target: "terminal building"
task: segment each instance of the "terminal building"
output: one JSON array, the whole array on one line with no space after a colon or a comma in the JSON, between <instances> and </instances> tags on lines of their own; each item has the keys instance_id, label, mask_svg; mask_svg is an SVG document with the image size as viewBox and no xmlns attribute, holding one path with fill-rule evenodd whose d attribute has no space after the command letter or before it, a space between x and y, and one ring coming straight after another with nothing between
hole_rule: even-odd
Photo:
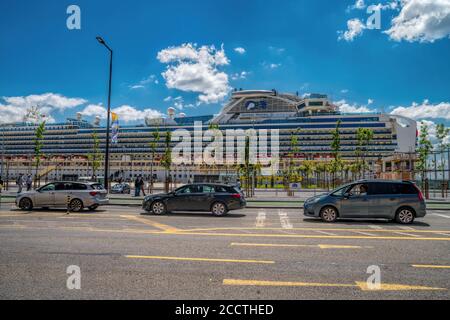
<instances>
[{"instance_id":1,"label":"terminal building","mask_svg":"<svg viewBox=\"0 0 450 320\"><path fill-rule=\"evenodd\" d=\"M202 122L204 131L212 125L224 132L228 129L279 129L279 157L284 160L291 151L291 135L297 135L298 151L295 155L295 159L300 162L304 160L331 161L333 156L331 147L332 132L340 120L341 153L343 160L355 159L358 146L356 134L358 128L370 128L374 134L373 139L364 150L365 158L374 176L386 178L414 178L401 175L397 176L399 172L410 172L413 165L417 136L417 125L415 121L401 116L377 113L365 114L345 114L324 95L316 94L301 96L294 94L279 93L275 90L260 90L244 91L233 91L229 101L218 115L187 117L184 113L176 114L174 108L169 108L167 117L155 119L143 119L143 123L131 126L123 126L119 127L118 142L110 145L110 174L115 178L130 179L139 174L149 177L152 167L155 179L162 181L166 172L159 164L165 149L165 132L180 129L193 131L194 123ZM93 133L97 134L100 141L100 152L105 150L106 128L99 125L99 119L93 123L86 121L79 114L74 118L70 118L62 123L47 123L42 151L44 155L38 174L46 180L62 179L66 177L88 177L93 174L88 158L93 149ZM20 173L35 173L33 168L34 158L34 132L37 126L28 122L0 126L0 149L2 156L1 175L12 179ZM214 169L192 165L190 166L173 166L171 173L173 181L190 182L215 179L226 171L232 171L232 168L219 167ZM161 137L157 144L155 159L152 159L151 143L156 129L160 132ZM102 176L103 168L94 174Z\"/></svg>"}]
</instances>

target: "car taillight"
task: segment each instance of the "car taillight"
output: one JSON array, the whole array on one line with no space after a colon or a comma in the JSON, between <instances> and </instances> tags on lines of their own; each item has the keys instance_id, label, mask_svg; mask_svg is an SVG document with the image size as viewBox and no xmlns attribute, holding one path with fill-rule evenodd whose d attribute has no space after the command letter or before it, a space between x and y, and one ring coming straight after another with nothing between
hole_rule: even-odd
<instances>
[{"instance_id":1,"label":"car taillight","mask_svg":"<svg viewBox=\"0 0 450 320\"><path fill-rule=\"evenodd\" d=\"M234 194L230 195L232 196L232 198L240 199L241 198L241 194L237 193L238 194Z\"/></svg>"},{"instance_id":2,"label":"car taillight","mask_svg":"<svg viewBox=\"0 0 450 320\"><path fill-rule=\"evenodd\" d=\"M415 185L414 186L418 192L418 195L419 201L424 201L424 198L422 193L420 189Z\"/></svg>"},{"instance_id":3,"label":"car taillight","mask_svg":"<svg viewBox=\"0 0 450 320\"><path fill-rule=\"evenodd\" d=\"M95 196L99 193L95 191L92 191L88 193L92 196Z\"/></svg>"}]
</instances>

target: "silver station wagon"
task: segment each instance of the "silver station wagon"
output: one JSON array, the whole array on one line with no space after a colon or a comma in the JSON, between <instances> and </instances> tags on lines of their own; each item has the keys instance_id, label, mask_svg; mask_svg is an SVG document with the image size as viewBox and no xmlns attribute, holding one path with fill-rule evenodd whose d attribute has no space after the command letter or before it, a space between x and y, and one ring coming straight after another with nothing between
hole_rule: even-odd
<instances>
[{"instance_id":1,"label":"silver station wagon","mask_svg":"<svg viewBox=\"0 0 450 320\"><path fill-rule=\"evenodd\" d=\"M339 218L383 218L393 220L401 224L412 224L415 218L420 218L426 216L426 206L424 198L421 191L413 182L407 181L371 180L363 180L342 186L334 190L329 193L313 197L305 201L304 206L304 216L321 218L325 222L334 222Z\"/></svg>"},{"instance_id":2,"label":"silver station wagon","mask_svg":"<svg viewBox=\"0 0 450 320\"><path fill-rule=\"evenodd\" d=\"M86 208L93 210L97 209L101 205L105 205L109 203L107 196L107 192L100 183L67 182L52 182L36 190L21 193L16 196L16 206L23 210L31 210L36 207L47 208L53 207L58 208L67 208L69 205L70 211L78 212Z\"/></svg>"}]
</instances>

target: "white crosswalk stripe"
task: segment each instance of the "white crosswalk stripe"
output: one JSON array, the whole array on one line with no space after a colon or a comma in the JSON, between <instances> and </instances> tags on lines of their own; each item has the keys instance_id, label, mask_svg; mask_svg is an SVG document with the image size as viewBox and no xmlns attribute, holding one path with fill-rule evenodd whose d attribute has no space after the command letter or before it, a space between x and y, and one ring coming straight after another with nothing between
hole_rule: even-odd
<instances>
[{"instance_id":1,"label":"white crosswalk stripe","mask_svg":"<svg viewBox=\"0 0 450 320\"><path fill-rule=\"evenodd\" d=\"M280 220L281 225L283 229L292 229L293 227L294 226L290 223L289 218L287 213L281 210L279 210L278 213Z\"/></svg>"},{"instance_id":2,"label":"white crosswalk stripe","mask_svg":"<svg viewBox=\"0 0 450 320\"><path fill-rule=\"evenodd\" d=\"M263 228L265 224L266 216L266 215L265 211L260 211L257 216L256 219L256 227L259 228Z\"/></svg>"}]
</instances>

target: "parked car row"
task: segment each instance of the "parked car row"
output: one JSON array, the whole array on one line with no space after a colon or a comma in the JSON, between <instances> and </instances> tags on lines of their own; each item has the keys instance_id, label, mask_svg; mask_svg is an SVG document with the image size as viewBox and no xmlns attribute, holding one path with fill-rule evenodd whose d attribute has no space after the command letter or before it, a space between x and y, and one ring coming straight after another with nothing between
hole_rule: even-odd
<instances>
[{"instance_id":1,"label":"parked car row","mask_svg":"<svg viewBox=\"0 0 450 320\"><path fill-rule=\"evenodd\" d=\"M381 218L393 220L401 224L412 224L416 218L426 217L426 205L421 190L411 181L363 180L341 186L333 191L307 199L304 203L304 215L308 217L321 218L324 222L331 223L341 218ZM157 194L146 196L142 204L143 209L156 215L160 215L176 211L201 211L210 212L216 216L222 216L233 210L241 209L246 207L246 201L244 195L238 186L222 184L205 183L186 185L166 194ZM30 210L36 207L48 208L53 207L68 207L72 211L81 211L84 207L94 211L101 205L108 204L107 192L100 183L67 182L52 182L34 191L20 193L16 198L16 205L23 210ZM129 193L131 188L128 184L122 183L114 186L111 193Z\"/></svg>"}]
</instances>

